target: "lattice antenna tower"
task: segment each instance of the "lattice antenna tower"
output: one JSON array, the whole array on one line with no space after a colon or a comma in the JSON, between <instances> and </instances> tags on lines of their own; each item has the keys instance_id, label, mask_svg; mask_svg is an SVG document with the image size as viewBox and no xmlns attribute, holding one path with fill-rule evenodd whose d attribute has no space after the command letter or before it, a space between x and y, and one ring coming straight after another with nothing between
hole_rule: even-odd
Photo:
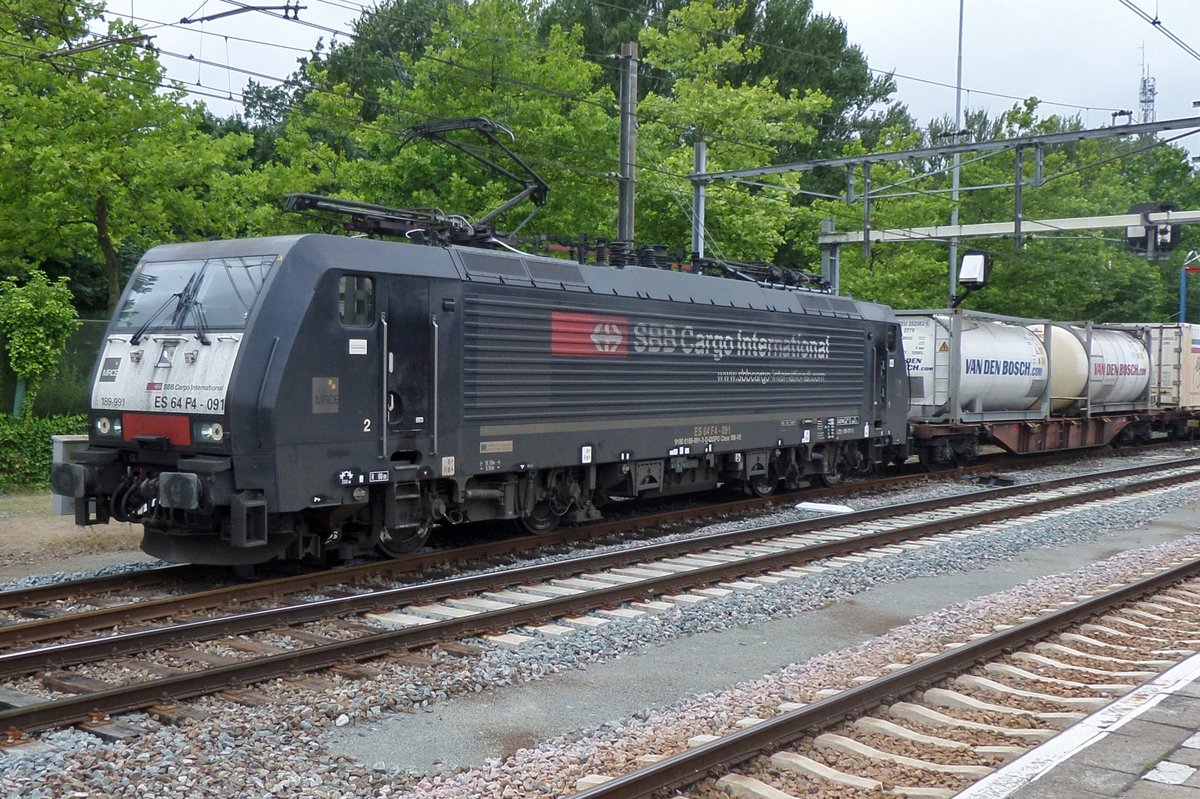
<instances>
[{"instance_id":1,"label":"lattice antenna tower","mask_svg":"<svg viewBox=\"0 0 1200 799\"><path fill-rule=\"evenodd\" d=\"M1141 47L1142 53L1142 74L1139 93L1140 107L1140 122L1145 123L1156 122L1155 99L1157 91L1155 78L1149 75L1148 66L1145 62L1144 41Z\"/></svg>"}]
</instances>

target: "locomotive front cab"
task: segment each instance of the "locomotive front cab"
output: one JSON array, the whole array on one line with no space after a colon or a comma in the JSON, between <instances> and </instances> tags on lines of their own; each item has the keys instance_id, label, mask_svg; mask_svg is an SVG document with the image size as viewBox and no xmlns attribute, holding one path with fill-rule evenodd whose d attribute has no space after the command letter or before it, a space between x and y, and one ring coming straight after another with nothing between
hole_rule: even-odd
<instances>
[{"instance_id":1,"label":"locomotive front cab","mask_svg":"<svg viewBox=\"0 0 1200 799\"><path fill-rule=\"evenodd\" d=\"M281 259L277 254L172 259L169 246L159 260L152 250L132 274L120 306L110 324L95 371L89 413L88 447L76 455L74 463L56 464L52 476L55 492L76 498L76 524L102 524L112 519L145 525L144 549L154 534L210 536L224 527L226 534L259 535L257 530L230 531L228 519L233 493L232 447L236 431L231 429L228 402L230 383L247 325L268 280Z\"/></svg>"}]
</instances>

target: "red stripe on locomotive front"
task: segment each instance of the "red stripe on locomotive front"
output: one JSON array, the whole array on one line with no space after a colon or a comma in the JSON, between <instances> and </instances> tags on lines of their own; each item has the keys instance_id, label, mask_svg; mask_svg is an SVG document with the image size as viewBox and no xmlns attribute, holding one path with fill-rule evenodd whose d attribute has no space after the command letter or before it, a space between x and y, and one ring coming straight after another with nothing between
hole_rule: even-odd
<instances>
[{"instance_id":1,"label":"red stripe on locomotive front","mask_svg":"<svg viewBox=\"0 0 1200 799\"><path fill-rule=\"evenodd\" d=\"M191 426L189 417L183 415L142 413L124 413L123 418L123 439L127 442L133 442L136 436L149 436L166 437L173 446L191 446Z\"/></svg>"},{"instance_id":2,"label":"red stripe on locomotive front","mask_svg":"<svg viewBox=\"0 0 1200 799\"><path fill-rule=\"evenodd\" d=\"M628 321L626 317L552 311L551 318L551 355L558 356L624 357L628 354Z\"/></svg>"}]
</instances>

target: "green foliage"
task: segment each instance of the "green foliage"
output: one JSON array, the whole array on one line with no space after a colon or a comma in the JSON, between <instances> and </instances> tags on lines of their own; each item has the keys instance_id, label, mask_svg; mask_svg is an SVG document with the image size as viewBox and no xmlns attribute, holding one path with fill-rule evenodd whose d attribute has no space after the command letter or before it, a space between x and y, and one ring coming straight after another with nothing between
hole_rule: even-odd
<instances>
[{"instance_id":1,"label":"green foliage","mask_svg":"<svg viewBox=\"0 0 1200 799\"><path fill-rule=\"evenodd\" d=\"M640 87L638 239L686 251L690 238L686 199L690 193L691 142L702 136L709 142L709 169L746 167L781 158L786 149L812 142L830 99L816 91L782 88L767 76L732 83L730 75L756 62L761 52L735 30L745 6L703 1L614 9L563 1L540 8L515 0L434 3L445 15L411 43L421 56L406 51L397 22L423 3L411 0L385 5L378 20L360 27L371 34L372 55L349 61L340 48L305 65L301 103L285 120L274 144L278 158L264 169L267 183L289 190L328 193L390 205L427 206L478 216L505 201L517 188L457 153L406 140L399 133L412 124L435 118L483 116L508 125L516 135L515 150L553 186L547 204L521 232L573 239L576 234L611 237L615 219L618 128L612 84L613 68L599 65L594 50L641 35L642 54ZM709 194L710 230L721 255L734 258L770 258L780 246L798 176L780 178L781 191L716 185ZM528 214L528 205L517 207L497 221L500 229L512 228ZM366 69L386 56L394 77L380 85L386 74ZM479 151L479 145L464 135L459 139ZM482 147L483 154L498 159L498 153Z\"/></svg>"},{"instance_id":2,"label":"green foliage","mask_svg":"<svg viewBox=\"0 0 1200 799\"><path fill-rule=\"evenodd\" d=\"M571 235L581 231L596 234L614 217L616 186L597 172L616 165L596 159L616 154L617 123L610 113L616 102L601 80L601 67L585 59L577 31L550 30L548 42L538 43L534 11L519 0L480 0L465 7L449 6L447 23L434 26L423 58L418 60L395 54L406 78L393 81L380 93L379 113L373 125L342 123L360 116L360 102L345 92L346 86L325 84L331 77L314 73L312 80L323 88L306 99L308 114L292 119L277 146L294 179L309 184L309 192L340 185L342 195L406 207L434 207L478 217L514 195L520 188L457 152L422 142L404 143L403 129L428 119L482 116L512 128L517 140L510 146L553 186L547 202L522 234ZM479 139L460 132L455 139L510 168L511 163ZM499 219L500 229L512 229L530 212L524 204Z\"/></svg>"},{"instance_id":3,"label":"green foliage","mask_svg":"<svg viewBox=\"0 0 1200 799\"><path fill-rule=\"evenodd\" d=\"M1168 321L1176 315L1179 264L1196 232L1184 228L1184 247L1158 264L1125 249L1122 230L1070 231L1026 237L1017 248L1010 237L962 240L959 251L969 248L984 249L993 259L989 286L966 300L963 307L1013 316L1094 321ZM1183 208L1196 208L1198 186L1186 151L1145 138L1112 137L1047 147L1039 183L1031 150L1024 159L1023 218L1027 220L1120 214L1141 201L1174 201ZM905 308L941 308L947 303L949 265L945 240L934 242L872 245L870 259L864 259L861 246L842 247L842 287L847 293ZM879 192L870 204L873 229L901 229L949 224L951 216L950 159L873 164L871 175L873 191ZM997 186L993 188L962 192L959 202L960 223L1004 222L1013 219L1013 152L967 154L962 157L961 186ZM1079 130L1078 118L1038 117L1036 100L1031 99L994 118L977 111L966 114L966 127L985 140ZM862 206L819 199L805 213L804 229L810 241L819 219L832 216L843 231L862 228ZM881 150L902 150L939 141L939 134L954 127L948 118L934 122L924 136L895 129ZM881 195L893 192L907 195L888 198ZM851 147L846 154L862 154Z\"/></svg>"},{"instance_id":4,"label":"green foliage","mask_svg":"<svg viewBox=\"0 0 1200 799\"><path fill-rule=\"evenodd\" d=\"M538 18L539 31L544 41L555 25L565 31L581 30L584 52L603 58L605 54L617 55L625 43L638 41L642 30L648 28L665 30L669 14L686 6L689 0L624 0L620 3L596 2L592 0L551 0L543 9ZM643 97L651 93L668 93L674 79L673 75L644 61L639 70L638 82L639 96ZM614 64L600 78L615 95L619 94L621 74Z\"/></svg>"},{"instance_id":5,"label":"green foliage","mask_svg":"<svg viewBox=\"0 0 1200 799\"><path fill-rule=\"evenodd\" d=\"M0 60L0 279L38 267L54 278L69 275L77 307L113 306L124 278L140 253L159 242L339 229L336 225L281 213L283 194L309 192L478 217L510 198L519 188L457 152L405 139L408 126L433 119L482 115L513 129L515 151L552 185L547 203L520 233L524 235L610 237L615 233L617 164L616 53L627 40L641 43L636 238L680 251L688 248L693 143L707 141L709 172L929 145L956 126L945 117L920 130L893 97L892 77L875 75L838 18L814 14L812 0L625 0L619 4L561 0L382 0L355 22L353 41L318 47L283 86L250 85L243 117L220 120L178 91L162 91L164 72L152 47L121 44L62 54L100 34L103 3L54 0L7 0L0 21L0 44L14 57ZM1117 231L1040 236L1014 248L1010 240L971 241L994 256L993 284L965 302L971 308L1015 315L1106 320L1172 318L1183 251L1200 248L1200 230L1185 229L1181 251L1155 264L1124 251ZM1170 201L1194 209L1200 201L1200 184L1184 150L1148 140L1116 138L1046 148L1042 183L1035 183L1032 151L1025 164L1024 219L1122 213L1137 202ZM862 205L803 196L800 190L839 194L846 184L843 170L774 175L757 183L709 183L707 199L708 256L780 261L814 271L820 220L833 217L842 231L862 227ZM900 307L943 307L947 291L947 247L939 241L842 250L843 290ZM871 177L874 196L870 222L875 229L945 225L951 218L948 159L873 164ZM964 125L980 140L1077 129L1079 119L1040 116L1033 97L1000 115L968 111ZM964 191L957 204L962 223L1008 220L1014 215L1011 188ZM969 187L1011 183L1011 156L963 157L962 184ZM530 207L525 203L496 220L501 231L521 225ZM463 134L458 140L487 158L503 159L498 152ZM117 38L136 32L133 26L113 20L106 33ZM71 390L40 407L70 407ZM1189 307L1200 303L1200 281L1193 281Z\"/></svg>"},{"instance_id":6,"label":"green foliage","mask_svg":"<svg viewBox=\"0 0 1200 799\"><path fill-rule=\"evenodd\" d=\"M777 83L769 77L736 86L728 80L728 71L756 62L761 52L734 29L743 4L718 4L708 0L697 0L670 14L665 32L650 27L642 31L643 60L675 77L669 94L650 93L639 105L639 161L650 165L642 170L638 185L638 238L686 250L691 237L686 208L692 185L685 177L692 172L692 142L700 138L708 142L707 171L719 171L749 167L780 158L781 148L811 142L817 133L813 121L830 106L830 99L818 91L780 93ZM771 259L783 241L782 231L793 212L788 189L799 187L800 177L792 173L772 180L781 190L726 183L713 185L707 200L708 233L720 246L709 254L735 259Z\"/></svg>"},{"instance_id":7,"label":"green foliage","mask_svg":"<svg viewBox=\"0 0 1200 799\"><path fill-rule=\"evenodd\" d=\"M53 435L78 435L86 432L87 419L85 415L60 416L45 418L26 416L19 418L0 415L0 492L23 490L44 489L49 486Z\"/></svg>"},{"instance_id":8,"label":"green foliage","mask_svg":"<svg viewBox=\"0 0 1200 799\"><path fill-rule=\"evenodd\" d=\"M41 417L78 414L86 412L90 406L93 374L99 350L103 347L107 320L81 320L78 328L68 339L65 349L54 370L43 377L35 402L31 407L32 414ZM7 396L4 392L4 382L0 379L0 398ZM6 368L6 364L0 362L0 369Z\"/></svg>"},{"instance_id":9,"label":"green foliage","mask_svg":"<svg viewBox=\"0 0 1200 799\"><path fill-rule=\"evenodd\" d=\"M31 414L42 418L77 413L88 408L90 401L92 385L92 373L91 364L84 370L69 367L64 358L55 372L47 376L42 382L36 394L36 403L32 404L26 403L26 407L32 409ZM95 350L90 353L95 361Z\"/></svg>"},{"instance_id":10,"label":"green foliage","mask_svg":"<svg viewBox=\"0 0 1200 799\"><path fill-rule=\"evenodd\" d=\"M41 380L56 367L68 338L78 325L78 316L71 302L71 296L65 276L50 284L43 272L34 271L23 285L12 277L0 284L0 335L3 339L10 366L16 375L27 383L22 416L33 405Z\"/></svg>"},{"instance_id":11,"label":"green foliage","mask_svg":"<svg viewBox=\"0 0 1200 799\"><path fill-rule=\"evenodd\" d=\"M776 82L780 93L819 91L830 99L830 106L814 121L819 133L813 141L786 148L782 154L784 162L834 156L855 137L874 144L880 130L887 125L902 124L910 128L914 124L900 104L889 101L897 86L890 75L874 75L869 69L866 57L858 47L849 42L844 23L836 17L814 14L812 0L764 0L746 5L736 24L736 30L759 48L760 55L756 60L728 70L729 79L736 85L753 84L767 78ZM842 188L831 183L831 190Z\"/></svg>"},{"instance_id":12,"label":"green foliage","mask_svg":"<svg viewBox=\"0 0 1200 799\"><path fill-rule=\"evenodd\" d=\"M382 91L394 81L408 83L412 76L396 54L405 54L407 61L419 60L431 44L434 31L448 23L451 7L462 10L466 0L385 0L352 24L355 38L349 44L332 46L323 64L329 82L335 85L346 85L355 97L363 98L362 118L369 123L379 115Z\"/></svg>"},{"instance_id":13,"label":"green foliage","mask_svg":"<svg viewBox=\"0 0 1200 799\"><path fill-rule=\"evenodd\" d=\"M10 0L0 21L0 46L23 57L0 59L0 115L5 121L5 135L0 145L0 266L19 271L23 264L84 259L103 264L110 311L115 305L122 277L122 247L141 251L162 240L191 239L241 233L238 210L243 203L238 182L252 138L246 134L208 135L202 109L182 105L183 94L157 91L165 76L153 50L129 44L113 45L62 56L61 52L92 37L89 25L100 22L101 4L62 3L55 0ZM108 24L108 35L126 38L137 31L118 20Z\"/></svg>"}]
</instances>

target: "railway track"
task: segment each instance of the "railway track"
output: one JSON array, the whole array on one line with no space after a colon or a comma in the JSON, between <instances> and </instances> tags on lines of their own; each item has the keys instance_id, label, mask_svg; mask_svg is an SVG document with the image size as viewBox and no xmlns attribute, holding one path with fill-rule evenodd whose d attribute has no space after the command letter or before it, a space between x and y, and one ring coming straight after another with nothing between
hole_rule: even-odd
<instances>
[{"instance_id":1,"label":"railway track","mask_svg":"<svg viewBox=\"0 0 1200 799\"><path fill-rule=\"evenodd\" d=\"M1200 561L1198 557L1144 578L998 628L993 634L952 644L943 652L918 654L881 675L862 676L853 687L823 691L809 701L781 704L772 718L747 717L734 725L740 730L720 737L704 736L691 739L683 752L642 758L643 767L625 774L591 774L582 779L572 799L637 799L677 790L693 797L734 796L767 799L893 795L934 799L952 796L1024 752L1200 649Z\"/></svg>"},{"instance_id":2,"label":"railway track","mask_svg":"<svg viewBox=\"0 0 1200 799\"><path fill-rule=\"evenodd\" d=\"M188 586L211 578L215 570L202 567L170 566L122 576L94 578L0 593L0 608L18 608L28 620L0 625L0 652L35 643L77 636L99 630L114 630L184 614L215 613L228 608L240 609L260 603L278 602L300 594L332 591L341 593L377 590L381 583L406 578L426 579L440 570L492 564L498 560L586 542L601 544L604 539L700 518L733 515L777 505L779 500L772 498L722 503L701 508L674 509L656 514L619 519L545 535L505 538L453 549L428 552L400 558L303 573L252 582L234 582L184 594L145 593L176 580ZM1186 458L1149 465L1096 472L1089 476L1065 478L1045 485L1062 486L1085 480L1117 479L1145 468L1170 468L1190 462ZM905 478L890 477L867 484L872 491L885 491ZM906 512L952 505L959 500L951 498L906 508ZM892 508L864 511L863 521L892 512ZM814 520L794 529L817 529L826 522ZM994 496L1021 492L1019 487L999 488ZM682 544L676 554L695 551L692 545ZM64 602L66 608L55 607L54 602ZM123 601L117 591L130 595Z\"/></svg>"},{"instance_id":3,"label":"railway track","mask_svg":"<svg viewBox=\"0 0 1200 799\"><path fill-rule=\"evenodd\" d=\"M469 564L561 546L574 546L643 530L708 518L760 511L810 497L828 499L853 494L881 493L911 486L913 481L927 477L957 478L999 473L1008 468L1028 468L1063 462L1062 456L1026 457L1014 461L1013 457L1000 455L980 457L979 462L929 471L914 464L896 474L846 481L834 486L800 489L759 498L726 500L708 504L656 511L554 530L545 535L509 536L465 546L440 548L432 552L316 571L310 587L427 572L441 566ZM226 585L246 584L229 578L229 570L211 566L165 565L111 576L89 577L0 591L0 612L9 612L11 619L0 618L0 631L23 618L46 618L56 614L54 602L111 607L121 605L120 595L134 595L132 602L144 603L144 592L153 589L169 590L184 584L211 582ZM1072 453L1072 458L1087 462L1102 461L1107 458L1178 449L1180 444L1169 442ZM305 575L294 576L297 585L304 583ZM288 591L288 583L283 582L280 589Z\"/></svg>"},{"instance_id":4,"label":"railway track","mask_svg":"<svg viewBox=\"0 0 1200 799\"><path fill-rule=\"evenodd\" d=\"M291 593L426 574L438 569L487 563L503 557L603 541L611 536L627 536L648 529L721 516L754 513L813 496L825 499L849 495L879 493L910 486L913 480L924 476L958 478L997 472L1014 465L1024 468L1058 462L1061 458L1025 458L1014 464L1011 457L987 457L972 465L949 467L930 473L914 467L899 474L852 481L833 486L783 493L767 497L718 502L697 507L678 508L559 529L546 534L503 538L407 556L257 581L257 590L242 580L230 580L228 570L202 566L168 565L117 575L61 581L45 585L0 591L0 611L8 611L10 619L0 619L0 650L71 633L71 624L41 623L69 611L77 620L74 633L163 618L170 613L173 601L164 593L182 585L215 584L211 591L198 591L178 611L195 612L221 607L231 596L242 602L277 597ZM1084 453L1088 460L1177 448L1178 444L1154 444L1131 448ZM87 605L98 611L90 618L78 609ZM91 626L84 626L87 618L94 620ZM69 605L65 610L55 603Z\"/></svg>"},{"instance_id":5,"label":"railway track","mask_svg":"<svg viewBox=\"0 0 1200 799\"><path fill-rule=\"evenodd\" d=\"M1011 487L810 521L720 533L477 575L319 599L0 654L0 674L14 683L0 699L14 706L0 712L0 728L12 729L11 735L155 705L166 698L183 699L288 674L296 674L497 631L544 626L548 621L561 630L671 607L808 575L814 560L833 558L820 568L835 568L860 558L902 553L903 548L950 542L965 534L950 531L1038 514L1067 512L1072 507L1200 480L1200 462L1187 460L1101 473L1107 485L1083 489L1068 479L1027 487ZM186 666L146 662L132 656L183 643ZM68 665L102 661L120 666L90 670L60 671ZM134 674L134 682L110 685L95 674ZM331 637L327 619L365 613L365 621L337 622ZM272 631L270 641L237 638L258 631ZM307 631L297 625L321 621L325 630ZM496 638L506 645L519 645L523 636ZM202 649L195 642L208 640L214 645ZM1139 482L1135 476L1150 472L1150 479ZM232 658L230 649L252 657Z\"/></svg>"}]
</instances>

